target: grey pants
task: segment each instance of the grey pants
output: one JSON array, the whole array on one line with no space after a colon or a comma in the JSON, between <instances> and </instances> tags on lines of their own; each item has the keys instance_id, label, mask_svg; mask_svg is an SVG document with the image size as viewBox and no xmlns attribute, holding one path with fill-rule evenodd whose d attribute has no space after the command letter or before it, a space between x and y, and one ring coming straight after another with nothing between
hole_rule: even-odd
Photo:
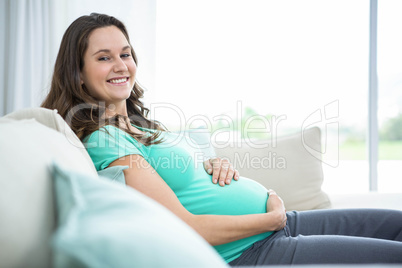
<instances>
[{"instance_id":1,"label":"grey pants","mask_svg":"<svg viewBox=\"0 0 402 268\"><path fill-rule=\"evenodd\" d=\"M298 212L294 211L287 213L288 220L287 225L283 230L276 232L269 237L255 243L252 247L248 249L238 258L229 263L232 266L294 264L344 264L367 263L402 263L402 211L370 209L347 209L343 210L319 210Z\"/></svg>"}]
</instances>

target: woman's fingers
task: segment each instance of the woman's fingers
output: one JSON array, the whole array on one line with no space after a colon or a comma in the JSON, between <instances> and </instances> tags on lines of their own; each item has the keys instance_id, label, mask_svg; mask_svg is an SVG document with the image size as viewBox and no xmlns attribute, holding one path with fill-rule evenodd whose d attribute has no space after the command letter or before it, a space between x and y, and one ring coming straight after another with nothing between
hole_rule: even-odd
<instances>
[{"instance_id":1,"label":"woman's fingers","mask_svg":"<svg viewBox=\"0 0 402 268\"><path fill-rule=\"evenodd\" d=\"M220 168L219 181L219 185L223 186L226 184L230 184L234 174L234 170L233 166L231 166L229 161L226 159L221 159Z\"/></svg>"},{"instance_id":2,"label":"woman's fingers","mask_svg":"<svg viewBox=\"0 0 402 268\"><path fill-rule=\"evenodd\" d=\"M204 167L209 174L213 173L212 174L212 180L214 184L219 183L220 186L225 186L225 184L230 184L232 180L233 179L238 180L239 178L239 173L233 166L228 159L222 158L212 158L205 162L204 163Z\"/></svg>"},{"instance_id":3,"label":"woman's fingers","mask_svg":"<svg viewBox=\"0 0 402 268\"><path fill-rule=\"evenodd\" d=\"M240 175L238 170L236 169L234 169L234 176L233 177L236 181L239 180Z\"/></svg>"}]
</instances>

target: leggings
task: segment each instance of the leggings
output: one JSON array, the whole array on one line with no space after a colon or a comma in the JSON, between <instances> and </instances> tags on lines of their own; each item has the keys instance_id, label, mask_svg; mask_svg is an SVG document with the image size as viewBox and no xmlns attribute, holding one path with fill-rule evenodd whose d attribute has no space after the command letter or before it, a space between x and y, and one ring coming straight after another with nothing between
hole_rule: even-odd
<instances>
[{"instance_id":1,"label":"leggings","mask_svg":"<svg viewBox=\"0 0 402 268\"><path fill-rule=\"evenodd\" d=\"M228 264L232 266L298 264L347 264L370 263L402 263L402 211L394 210L370 209L332 209L334 210L293 211L287 213L287 224L285 228L260 241L256 242L239 257Z\"/></svg>"}]
</instances>

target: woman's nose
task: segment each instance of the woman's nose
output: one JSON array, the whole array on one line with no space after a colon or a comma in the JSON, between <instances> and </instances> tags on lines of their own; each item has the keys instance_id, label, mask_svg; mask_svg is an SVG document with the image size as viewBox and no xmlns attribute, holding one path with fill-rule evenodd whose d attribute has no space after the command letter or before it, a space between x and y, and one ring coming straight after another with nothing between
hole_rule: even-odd
<instances>
[{"instance_id":1,"label":"woman's nose","mask_svg":"<svg viewBox=\"0 0 402 268\"><path fill-rule=\"evenodd\" d=\"M128 69L128 68L124 61L120 58L117 60L116 61L114 67L114 71L115 73L127 71Z\"/></svg>"}]
</instances>

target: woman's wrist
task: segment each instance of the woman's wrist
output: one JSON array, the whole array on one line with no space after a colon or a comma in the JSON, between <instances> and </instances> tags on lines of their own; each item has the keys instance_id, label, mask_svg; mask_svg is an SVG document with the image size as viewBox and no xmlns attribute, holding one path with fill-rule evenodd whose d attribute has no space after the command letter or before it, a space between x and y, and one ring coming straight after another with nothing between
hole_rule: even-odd
<instances>
[{"instance_id":1,"label":"woman's wrist","mask_svg":"<svg viewBox=\"0 0 402 268\"><path fill-rule=\"evenodd\" d=\"M283 228L282 226L286 220L286 213L276 210L272 210L274 211L267 212L266 215L267 222L265 226L266 226L266 230L264 231L275 231Z\"/></svg>"}]
</instances>

